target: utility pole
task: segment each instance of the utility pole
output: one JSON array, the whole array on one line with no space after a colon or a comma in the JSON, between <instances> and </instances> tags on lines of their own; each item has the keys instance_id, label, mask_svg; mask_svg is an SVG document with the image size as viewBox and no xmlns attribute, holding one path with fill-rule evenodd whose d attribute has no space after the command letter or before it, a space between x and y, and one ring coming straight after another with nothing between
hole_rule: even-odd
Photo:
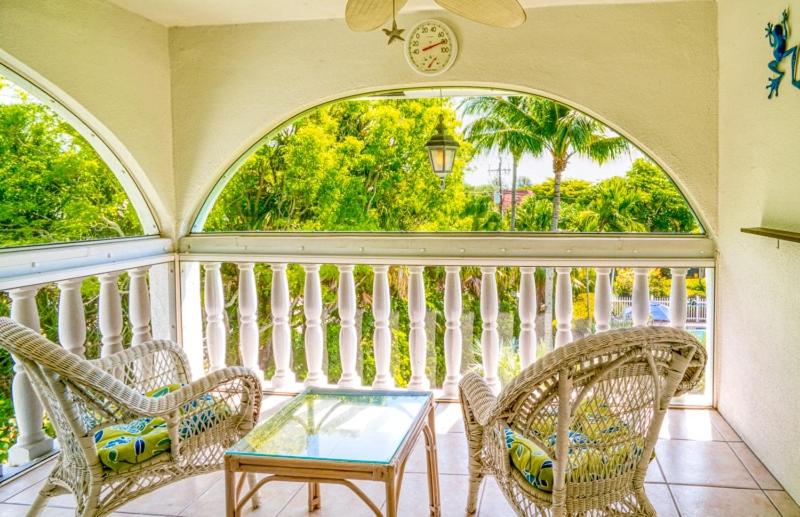
<instances>
[{"instance_id":1,"label":"utility pole","mask_svg":"<svg viewBox=\"0 0 800 517\"><path fill-rule=\"evenodd\" d=\"M501 215L503 215L503 175L508 174L510 170L509 168L503 168L503 163L502 154L499 157L498 167L495 169L489 169L489 175L495 174L497 175L498 197L498 205Z\"/></svg>"}]
</instances>

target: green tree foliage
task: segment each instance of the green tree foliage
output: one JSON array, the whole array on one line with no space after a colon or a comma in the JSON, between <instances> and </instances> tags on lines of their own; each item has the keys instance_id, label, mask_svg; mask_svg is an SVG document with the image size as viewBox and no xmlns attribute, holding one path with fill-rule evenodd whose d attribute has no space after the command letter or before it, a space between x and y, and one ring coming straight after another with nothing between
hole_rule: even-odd
<instances>
[{"instance_id":1,"label":"green tree foliage","mask_svg":"<svg viewBox=\"0 0 800 517\"><path fill-rule=\"evenodd\" d=\"M0 246L5 247L137 235L141 235L143 231L133 208L113 174L84 138L50 109L0 77Z\"/></svg>"}]
</instances>

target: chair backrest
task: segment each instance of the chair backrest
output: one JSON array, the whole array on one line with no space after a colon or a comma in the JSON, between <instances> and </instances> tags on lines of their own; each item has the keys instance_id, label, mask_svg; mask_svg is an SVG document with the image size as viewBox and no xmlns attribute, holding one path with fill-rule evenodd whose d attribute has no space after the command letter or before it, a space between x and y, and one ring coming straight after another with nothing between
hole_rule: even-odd
<instances>
[{"instance_id":1,"label":"chair backrest","mask_svg":"<svg viewBox=\"0 0 800 517\"><path fill-rule=\"evenodd\" d=\"M92 438L95 430L112 422L134 417L126 413L124 399L132 390L112 375L96 367L92 363L69 352L30 329L19 324L8 318L0 317L0 346L9 351L14 359L23 369L56 430L62 453L62 462L72 462L76 468L100 468Z\"/></svg>"},{"instance_id":2,"label":"chair backrest","mask_svg":"<svg viewBox=\"0 0 800 517\"><path fill-rule=\"evenodd\" d=\"M590 495L610 490L628 488L635 475L644 478L668 404L674 395L692 389L703 375L707 354L696 338L687 332L669 327L642 327L601 333L587 337L555 350L534 363L503 389L498 398L497 415L502 424L530 439L555 460L553 469L554 489L566 488L566 493Z\"/></svg>"}]
</instances>

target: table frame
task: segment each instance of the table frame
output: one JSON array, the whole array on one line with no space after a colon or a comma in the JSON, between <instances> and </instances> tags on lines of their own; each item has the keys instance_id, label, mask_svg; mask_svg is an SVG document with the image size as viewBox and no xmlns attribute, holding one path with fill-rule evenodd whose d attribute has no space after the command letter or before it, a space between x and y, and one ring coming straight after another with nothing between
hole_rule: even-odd
<instances>
[{"instance_id":1,"label":"table frame","mask_svg":"<svg viewBox=\"0 0 800 517\"><path fill-rule=\"evenodd\" d=\"M312 512L321 507L320 483L340 484L349 488L379 517L384 517L379 508L352 480L366 480L384 482L386 492L386 508L385 517L396 517L399 504L399 496L406 464L420 435L424 435L426 452L430 517L439 517L441 513L435 426L435 405L431 396L392 459L389 463L350 462L330 460L232 454L226 454L224 463L226 498L226 516L231 517L241 517L246 502L252 499L253 507L257 508L260 503L258 491L261 486L273 481L299 482L308 484L308 511ZM242 494L245 480L256 474L269 474L252 484L248 492Z\"/></svg>"}]
</instances>

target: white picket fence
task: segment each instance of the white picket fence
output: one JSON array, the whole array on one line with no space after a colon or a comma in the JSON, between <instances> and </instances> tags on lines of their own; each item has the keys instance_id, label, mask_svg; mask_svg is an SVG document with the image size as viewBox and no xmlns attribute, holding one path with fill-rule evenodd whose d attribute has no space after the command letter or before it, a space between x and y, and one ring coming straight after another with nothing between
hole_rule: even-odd
<instances>
[{"instance_id":1,"label":"white picket fence","mask_svg":"<svg viewBox=\"0 0 800 517\"><path fill-rule=\"evenodd\" d=\"M696 296L687 298L687 323L704 324L707 318L707 303L705 297ZM623 319L624 312L627 308L632 307L632 301L631 297L615 297L612 301L612 314L615 319ZM670 301L669 297L650 297L651 303L657 303L665 306L668 311L670 305Z\"/></svg>"}]
</instances>

